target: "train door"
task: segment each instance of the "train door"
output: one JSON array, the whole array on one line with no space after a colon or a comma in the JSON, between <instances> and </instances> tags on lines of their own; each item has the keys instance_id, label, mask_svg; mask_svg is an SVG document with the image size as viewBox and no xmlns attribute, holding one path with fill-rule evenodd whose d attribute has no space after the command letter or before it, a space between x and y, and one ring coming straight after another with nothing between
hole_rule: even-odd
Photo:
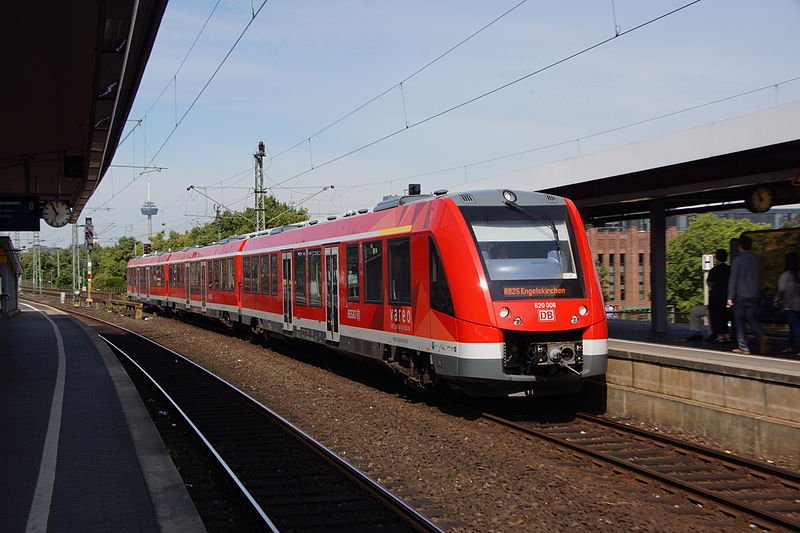
<instances>
[{"instance_id":1,"label":"train door","mask_svg":"<svg viewBox=\"0 0 800 533\"><path fill-rule=\"evenodd\" d=\"M185 304L187 309L191 308L190 307L190 287L191 283L190 270L189 262L179 265L179 268L184 268L184 276L183 280L185 292Z\"/></svg>"},{"instance_id":2,"label":"train door","mask_svg":"<svg viewBox=\"0 0 800 533\"><path fill-rule=\"evenodd\" d=\"M207 261L200 261L200 282L201 304L201 308L204 313L206 311L207 293Z\"/></svg>"},{"instance_id":3,"label":"train door","mask_svg":"<svg viewBox=\"0 0 800 533\"><path fill-rule=\"evenodd\" d=\"M289 332L292 328L292 252L282 252L282 286L283 308L283 329Z\"/></svg>"},{"instance_id":4,"label":"train door","mask_svg":"<svg viewBox=\"0 0 800 533\"><path fill-rule=\"evenodd\" d=\"M150 298L150 292L151 286L150 288L151 278L151 268L156 268L147 266L145 270L146 274L145 276L146 278L145 282L146 284L146 296L149 301Z\"/></svg>"},{"instance_id":5,"label":"train door","mask_svg":"<svg viewBox=\"0 0 800 533\"><path fill-rule=\"evenodd\" d=\"M335 342L339 342L339 300L338 277L338 247L325 247L326 313L326 339Z\"/></svg>"}]
</instances>

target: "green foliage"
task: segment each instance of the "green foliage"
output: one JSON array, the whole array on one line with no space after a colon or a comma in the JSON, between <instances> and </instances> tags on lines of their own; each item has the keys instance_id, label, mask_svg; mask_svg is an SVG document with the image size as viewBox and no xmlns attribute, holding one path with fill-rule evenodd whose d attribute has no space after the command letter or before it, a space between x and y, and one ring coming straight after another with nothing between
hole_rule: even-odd
<instances>
[{"instance_id":1,"label":"green foliage","mask_svg":"<svg viewBox=\"0 0 800 533\"><path fill-rule=\"evenodd\" d=\"M728 250L730 238L737 238L742 232L769 228L769 224L758 224L746 219L721 219L710 213L692 216L687 230L670 240L667 246L667 304L675 306L676 310L686 312L695 305L703 302L703 272L701 268L701 258L703 254L713 254L718 247Z\"/></svg>"},{"instance_id":2,"label":"green foliage","mask_svg":"<svg viewBox=\"0 0 800 533\"><path fill-rule=\"evenodd\" d=\"M102 273L93 278L93 289L97 290L119 292L126 292L126 282L124 278L120 276L116 276L105 273Z\"/></svg>"},{"instance_id":3,"label":"green foliage","mask_svg":"<svg viewBox=\"0 0 800 533\"><path fill-rule=\"evenodd\" d=\"M223 211L219 217L205 225L195 227L183 234L171 231L167 237L164 232L160 232L151 239L154 251L179 250L185 247L210 244L234 235L242 235L251 233L255 231L255 212L253 208L248 208L241 212ZM304 221L308 219L307 211L303 208L297 209L278 201L273 197L268 197L265 203L265 216L268 228L277 227Z\"/></svg>"},{"instance_id":4,"label":"green foliage","mask_svg":"<svg viewBox=\"0 0 800 533\"><path fill-rule=\"evenodd\" d=\"M753 241L752 251L761 257L764 273L764 293L771 295L775 293L778 278L785 269L785 254L791 251L797 252L800 248L800 227L796 226L784 225L782 229L765 232L755 232L750 234Z\"/></svg>"},{"instance_id":5,"label":"green foliage","mask_svg":"<svg viewBox=\"0 0 800 533\"><path fill-rule=\"evenodd\" d=\"M72 289L72 271L71 266L67 269L62 266L61 273L55 280L53 284L55 288L64 289ZM70 261L71 263L71 256Z\"/></svg>"},{"instance_id":6,"label":"green foliage","mask_svg":"<svg viewBox=\"0 0 800 533\"><path fill-rule=\"evenodd\" d=\"M604 302L609 302L609 290L610 286L609 277L609 272L607 267L603 263L596 262L595 266L600 283L602 291Z\"/></svg>"}]
</instances>

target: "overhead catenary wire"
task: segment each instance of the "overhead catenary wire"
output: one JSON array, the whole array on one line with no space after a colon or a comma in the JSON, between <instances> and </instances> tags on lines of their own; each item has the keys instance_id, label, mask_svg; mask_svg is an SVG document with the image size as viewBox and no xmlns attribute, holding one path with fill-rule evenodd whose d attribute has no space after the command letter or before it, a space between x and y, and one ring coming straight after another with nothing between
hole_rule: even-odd
<instances>
[{"instance_id":1,"label":"overhead catenary wire","mask_svg":"<svg viewBox=\"0 0 800 533\"><path fill-rule=\"evenodd\" d=\"M274 186L279 186L338 161L353 155L373 146L396 136L401 133L427 123L452 112L476 102L576 58L616 40L639 30L701 2L703 0L694 0L646 21L638 25L595 43L522 76L436 113L412 123L358 147L334 157L324 162L277 182Z\"/></svg>"},{"instance_id":2,"label":"overhead catenary wire","mask_svg":"<svg viewBox=\"0 0 800 533\"><path fill-rule=\"evenodd\" d=\"M800 75L776 83L772 83L724 97L672 111L644 119L605 129L581 136L565 139L519 151L489 158L399 177L389 178L382 178L377 181L350 186L344 184L341 188L372 186L407 180L474 167L502 160L575 143L611 133L634 127L714 105L775 88L793 82L800 81Z\"/></svg>"},{"instance_id":3,"label":"overhead catenary wire","mask_svg":"<svg viewBox=\"0 0 800 533\"><path fill-rule=\"evenodd\" d=\"M175 132L182 123L219 72L246 33L269 0L264 0L258 8L253 14L251 18L242 30L233 44L208 79L187 108L176 122L175 126L171 129L161 145L145 166L151 166L153 162L158 156L172 137ZM142 174L139 174L103 204L100 207L104 206L114 198L120 194L139 178Z\"/></svg>"},{"instance_id":4,"label":"overhead catenary wire","mask_svg":"<svg viewBox=\"0 0 800 533\"><path fill-rule=\"evenodd\" d=\"M363 103L344 115L330 123L311 135L299 141L293 145L283 150L270 158L273 160L294 149L306 143L310 145L310 141L334 126L345 120L387 94L400 87L402 91L403 84L424 71L479 34L493 25L528 1L523 0L518 3L456 44L451 47L441 54L395 84Z\"/></svg>"}]
</instances>

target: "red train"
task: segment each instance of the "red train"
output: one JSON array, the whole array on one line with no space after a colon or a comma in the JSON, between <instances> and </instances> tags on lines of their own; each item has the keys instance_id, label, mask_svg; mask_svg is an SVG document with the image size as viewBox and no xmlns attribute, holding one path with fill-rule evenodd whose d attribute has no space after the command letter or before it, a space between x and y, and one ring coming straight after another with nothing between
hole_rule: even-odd
<instances>
[{"instance_id":1,"label":"red train","mask_svg":"<svg viewBox=\"0 0 800 533\"><path fill-rule=\"evenodd\" d=\"M538 193L504 190L482 191L391 197L371 209L275 229L260 234L232 238L218 244L138 257L128 263L128 297L167 310L209 316L260 335L289 337L325 344L339 350L386 363L422 385L441 380L474 396L495 396L516 393L550 394L576 392L587 378L604 375L607 362L607 329L602 294L585 231L576 207L567 199Z\"/></svg>"}]
</instances>

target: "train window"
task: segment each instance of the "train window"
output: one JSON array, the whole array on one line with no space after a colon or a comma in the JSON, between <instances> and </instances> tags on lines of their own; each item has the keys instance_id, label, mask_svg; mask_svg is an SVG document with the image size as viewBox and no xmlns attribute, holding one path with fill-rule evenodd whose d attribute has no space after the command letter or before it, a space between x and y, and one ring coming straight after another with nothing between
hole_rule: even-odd
<instances>
[{"instance_id":1,"label":"train window","mask_svg":"<svg viewBox=\"0 0 800 533\"><path fill-rule=\"evenodd\" d=\"M294 253L294 284L295 304L305 306L307 301L306 296L307 292L306 281L306 260L307 250L296 250Z\"/></svg>"},{"instance_id":2,"label":"train window","mask_svg":"<svg viewBox=\"0 0 800 533\"><path fill-rule=\"evenodd\" d=\"M489 283L490 292L495 299L536 298L572 298L581 297L585 294L581 266L577 252L575 236L568 210L565 204L529 205L510 204L502 206L461 206L460 210L469 224L478 247Z\"/></svg>"},{"instance_id":3,"label":"train window","mask_svg":"<svg viewBox=\"0 0 800 533\"><path fill-rule=\"evenodd\" d=\"M219 260L211 260L211 288L215 291L219 290L219 276L220 278L219 271L220 271L219 266Z\"/></svg>"},{"instance_id":4,"label":"train window","mask_svg":"<svg viewBox=\"0 0 800 533\"><path fill-rule=\"evenodd\" d=\"M200 293L200 267L199 263L190 263L190 269L189 273L190 279L189 281L190 285L190 293Z\"/></svg>"},{"instance_id":5,"label":"train window","mask_svg":"<svg viewBox=\"0 0 800 533\"><path fill-rule=\"evenodd\" d=\"M449 315L454 316L454 312L452 300L443 265L438 249L432 237L429 238L430 286L430 308Z\"/></svg>"},{"instance_id":6,"label":"train window","mask_svg":"<svg viewBox=\"0 0 800 533\"><path fill-rule=\"evenodd\" d=\"M321 307L322 298L321 291L321 248L313 248L308 250L308 270L309 292L308 297L309 305L313 307Z\"/></svg>"},{"instance_id":7,"label":"train window","mask_svg":"<svg viewBox=\"0 0 800 533\"><path fill-rule=\"evenodd\" d=\"M388 254L389 302L394 304L411 305L411 265L410 242L410 238L402 238L388 240Z\"/></svg>"},{"instance_id":8,"label":"train window","mask_svg":"<svg viewBox=\"0 0 800 533\"><path fill-rule=\"evenodd\" d=\"M151 288L158 288L163 286L163 267L159 266L151 266L150 269L150 284Z\"/></svg>"},{"instance_id":9,"label":"train window","mask_svg":"<svg viewBox=\"0 0 800 533\"><path fill-rule=\"evenodd\" d=\"M371 303L383 303L383 277L382 254L382 241L372 241L364 243L363 248L363 253L365 284L364 301Z\"/></svg>"},{"instance_id":10,"label":"train window","mask_svg":"<svg viewBox=\"0 0 800 533\"><path fill-rule=\"evenodd\" d=\"M251 256L251 292L255 294L259 293L259 280L260 282L259 273L259 256Z\"/></svg>"},{"instance_id":11,"label":"train window","mask_svg":"<svg viewBox=\"0 0 800 533\"><path fill-rule=\"evenodd\" d=\"M259 270L260 292L262 294L268 294L270 285L269 284L269 257L267 254L259 256Z\"/></svg>"},{"instance_id":12,"label":"train window","mask_svg":"<svg viewBox=\"0 0 800 533\"><path fill-rule=\"evenodd\" d=\"M359 285L360 287L359 272L359 244L349 244L346 249L347 281L347 301L359 302L360 298Z\"/></svg>"},{"instance_id":13,"label":"train window","mask_svg":"<svg viewBox=\"0 0 800 533\"><path fill-rule=\"evenodd\" d=\"M278 292L278 254L270 254L270 288L271 294L277 296Z\"/></svg>"},{"instance_id":14,"label":"train window","mask_svg":"<svg viewBox=\"0 0 800 533\"><path fill-rule=\"evenodd\" d=\"M251 257L247 256L243 258L243 292L247 294L251 293Z\"/></svg>"},{"instance_id":15,"label":"train window","mask_svg":"<svg viewBox=\"0 0 800 533\"><path fill-rule=\"evenodd\" d=\"M485 207L474 213L462 209L471 225L491 280L533 280L576 279L577 274L573 258L568 214L564 206L528 206L530 214L508 207Z\"/></svg>"}]
</instances>

